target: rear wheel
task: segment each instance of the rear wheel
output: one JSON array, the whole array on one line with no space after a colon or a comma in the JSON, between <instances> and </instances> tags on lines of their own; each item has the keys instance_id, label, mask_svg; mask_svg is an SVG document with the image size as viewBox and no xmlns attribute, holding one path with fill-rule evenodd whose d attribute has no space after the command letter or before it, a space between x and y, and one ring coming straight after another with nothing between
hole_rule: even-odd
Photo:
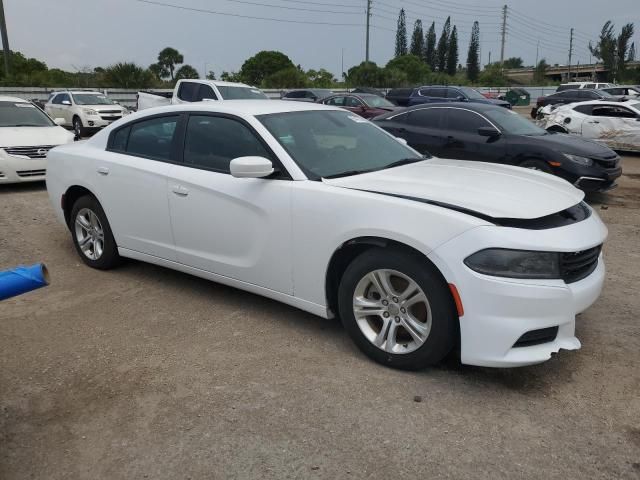
<instances>
[{"instance_id":1,"label":"rear wheel","mask_svg":"<svg viewBox=\"0 0 640 480\"><path fill-rule=\"evenodd\" d=\"M552 171L550 167L546 162L539 160L526 160L519 164L520 168L521 167L530 169L540 171L547 173L552 174Z\"/></svg>"},{"instance_id":2,"label":"rear wheel","mask_svg":"<svg viewBox=\"0 0 640 480\"><path fill-rule=\"evenodd\" d=\"M366 354L379 363L403 369L419 369L436 363L443 359L455 344L457 318L452 298L447 285L433 265L418 256L393 249L374 248L361 254L347 267L340 284L338 296L340 316L346 329L358 347Z\"/></svg>"},{"instance_id":3,"label":"rear wheel","mask_svg":"<svg viewBox=\"0 0 640 480\"><path fill-rule=\"evenodd\" d=\"M118 265L120 261L116 243L106 216L98 201L93 196L83 196L76 201L72 209L70 220L70 227L75 247L81 258L88 266L99 269L109 269Z\"/></svg>"}]
</instances>

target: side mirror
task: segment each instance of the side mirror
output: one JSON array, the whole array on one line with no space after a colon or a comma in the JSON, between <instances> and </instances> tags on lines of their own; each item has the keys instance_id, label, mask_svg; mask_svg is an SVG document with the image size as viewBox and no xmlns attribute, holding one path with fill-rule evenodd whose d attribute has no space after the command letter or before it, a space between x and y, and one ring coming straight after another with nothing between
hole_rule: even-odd
<instances>
[{"instance_id":1,"label":"side mirror","mask_svg":"<svg viewBox=\"0 0 640 480\"><path fill-rule=\"evenodd\" d=\"M272 162L267 158L256 156L246 156L233 159L230 163L230 171L231 175L237 178L262 178L271 175L274 171Z\"/></svg>"},{"instance_id":2,"label":"side mirror","mask_svg":"<svg viewBox=\"0 0 640 480\"><path fill-rule=\"evenodd\" d=\"M408 146L408 143L406 139L398 137L395 137L398 142L406 146Z\"/></svg>"},{"instance_id":3,"label":"side mirror","mask_svg":"<svg viewBox=\"0 0 640 480\"><path fill-rule=\"evenodd\" d=\"M493 127L482 127L478 129L478 133L480 136L489 137L497 137L501 135L500 131Z\"/></svg>"},{"instance_id":4,"label":"side mirror","mask_svg":"<svg viewBox=\"0 0 640 480\"><path fill-rule=\"evenodd\" d=\"M458 96L457 98L456 96L456 101L461 102L465 102L466 100L466 98L462 96Z\"/></svg>"},{"instance_id":5,"label":"side mirror","mask_svg":"<svg viewBox=\"0 0 640 480\"><path fill-rule=\"evenodd\" d=\"M60 103L63 105L70 106L71 104L72 103L68 100L64 100Z\"/></svg>"},{"instance_id":6,"label":"side mirror","mask_svg":"<svg viewBox=\"0 0 640 480\"><path fill-rule=\"evenodd\" d=\"M59 126L63 126L65 123L65 119L59 117L54 119L55 124Z\"/></svg>"}]
</instances>

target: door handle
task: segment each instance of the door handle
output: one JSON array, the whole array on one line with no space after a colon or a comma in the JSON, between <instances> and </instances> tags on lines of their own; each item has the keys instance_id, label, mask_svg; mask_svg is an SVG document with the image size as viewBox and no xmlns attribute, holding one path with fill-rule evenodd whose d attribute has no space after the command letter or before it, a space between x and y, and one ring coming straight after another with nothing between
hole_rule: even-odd
<instances>
[{"instance_id":1,"label":"door handle","mask_svg":"<svg viewBox=\"0 0 640 480\"><path fill-rule=\"evenodd\" d=\"M172 188L172 192L177 195L180 196L187 196L189 193L188 189L180 185L174 185Z\"/></svg>"},{"instance_id":2,"label":"door handle","mask_svg":"<svg viewBox=\"0 0 640 480\"><path fill-rule=\"evenodd\" d=\"M106 167L98 167L97 170L98 173L105 176L109 174L109 169Z\"/></svg>"}]
</instances>

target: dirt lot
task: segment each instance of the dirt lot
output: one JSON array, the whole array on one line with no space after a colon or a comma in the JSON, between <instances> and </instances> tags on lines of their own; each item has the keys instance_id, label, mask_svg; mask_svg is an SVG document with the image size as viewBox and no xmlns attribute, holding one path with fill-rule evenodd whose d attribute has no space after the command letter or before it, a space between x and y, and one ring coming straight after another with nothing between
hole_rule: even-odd
<instances>
[{"instance_id":1,"label":"dirt lot","mask_svg":"<svg viewBox=\"0 0 640 480\"><path fill-rule=\"evenodd\" d=\"M20 263L47 262L54 280L50 287L0 303L0 479L51 479L372 478L532 478L561 479L640 478L640 329L636 313L640 308L640 156L626 157L620 189L590 200L611 229L605 251L608 269L606 288L599 301L577 320L577 334L584 346L578 352L562 352L543 365L507 371L460 366L454 361L417 373L399 372L374 364L357 351L339 325L256 296L151 265L132 262L115 271L99 272L81 265L67 231L54 220L44 186L0 187L0 270Z\"/></svg>"}]
</instances>

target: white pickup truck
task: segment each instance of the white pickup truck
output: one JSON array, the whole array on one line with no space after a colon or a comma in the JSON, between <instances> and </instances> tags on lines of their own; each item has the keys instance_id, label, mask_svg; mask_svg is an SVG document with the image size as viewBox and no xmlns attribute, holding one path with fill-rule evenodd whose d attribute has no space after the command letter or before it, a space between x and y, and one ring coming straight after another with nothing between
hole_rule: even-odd
<instances>
[{"instance_id":1,"label":"white pickup truck","mask_svg":"<svg viewBox=\"0 0 640 480\"><path fill-rule=\"evenodd\" d=\"M154 107L176 104L196 102L206 100L225 100L248 99L269 99L260 89L245 84L211 80L197 80L199 79L188 80L184 79L177 82L173 92L158 92L142 91L137 93L137 111Z\"/></svg>"}]
</instances>

